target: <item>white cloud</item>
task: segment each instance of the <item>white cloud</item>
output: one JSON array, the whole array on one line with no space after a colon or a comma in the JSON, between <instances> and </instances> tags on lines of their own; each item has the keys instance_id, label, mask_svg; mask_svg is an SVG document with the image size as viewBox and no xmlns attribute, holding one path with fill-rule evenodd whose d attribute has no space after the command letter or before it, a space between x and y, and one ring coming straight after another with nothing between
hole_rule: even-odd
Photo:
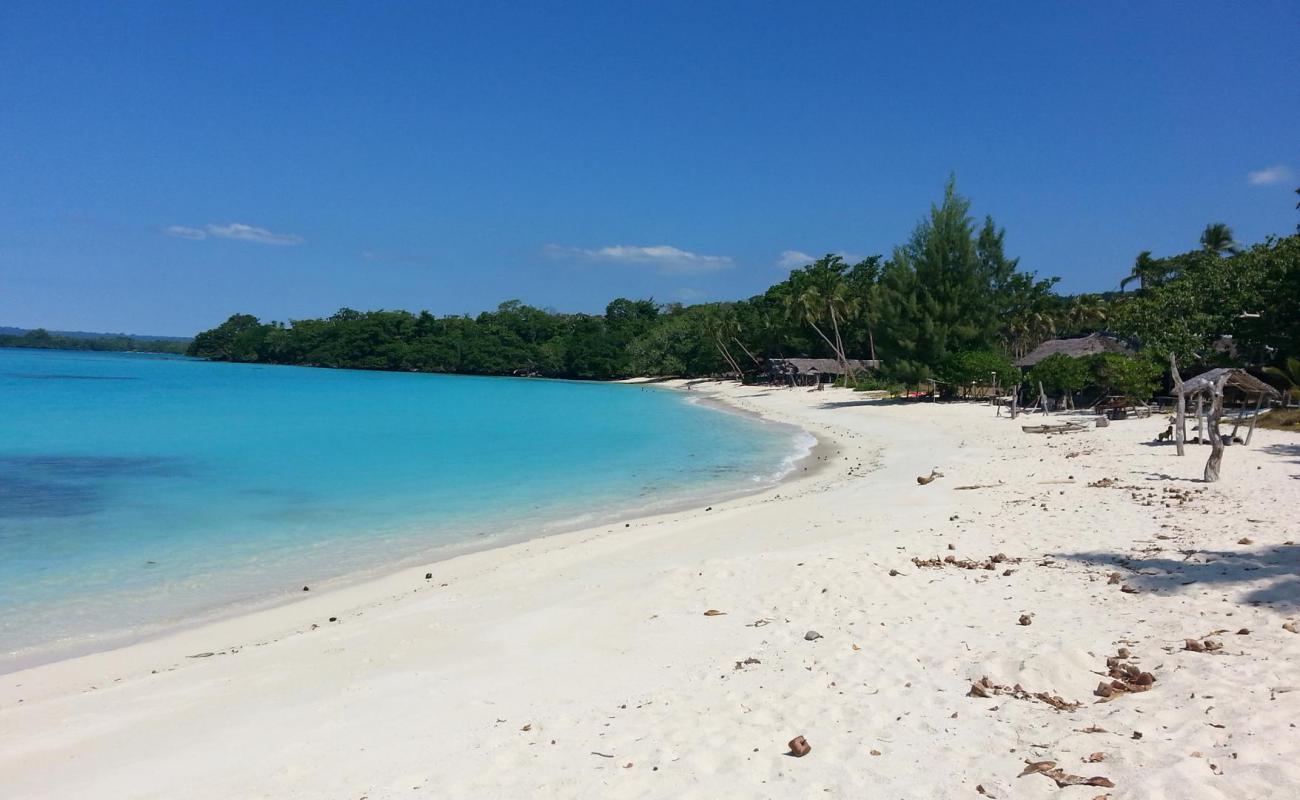
<instances>
[{"instance_id":1,"label":"white cloud","mask_svg":"<svg viewBox=\"0 0 1300 800\"><path fill-rule=\"evenodd\" d=\"M641 264L653 266L665 272L686 273L708 272L733 267L733 260L727 256L703 255L668 245L642 246L614 245L593 249L562 246L551 244L544 247L544 252L552 257L571 258L614 263Z\"/></svg>"},{"instance_id":2,"label":"white cloud","mask_svg":"<svg viewBox=\"0 0 1300 800\"><path fill-rule=\"evenodd\" d=\"M816 260L814 257L803 252L795 250L787 250L782 252L777 262L777 266L787 269L796 269L812 263Z\"/></svg>"},{"instance_id":3,"label":"white cloud","mask_svg":"<svg viewBox=\"0 0 1300 800\"><path fill-rule=\"evenodd\" d=\"M272 245L298 245L304 241L302 237L292 234L282 234L274 233L266 229L239 223L232 223L224 226L208 225L206 229L208 234L214 237L232 239Z\"/></svg>"},{"instance_id":4,"label":"white cloud","mask_svg":"<svg viewBox=\"0 0 1300 800\"><path fill-rule=\"evenodd\" d=\"M201 240L207 238L207 233L202 229L178 225L173 225L164 229L164 234L174 237L195 240Z\"/></svg>"},{"instance_id":5,"label":"white cloud","mask_svg":"<svg viewBox=\"0 0 1300 800\"><path fill-rule=\"evenodd\" d=\"M776 263L778 267L790 270L798 269L813 263L818 260L818 258L798 250L787 250L782 252ZM855 264L863 260L864 255L843 251L838 251L831 254L838 255L849 264Z\"/></svg>"},{"instance_id":6,"label":"white cloud","mask_svg":"<svg viewBox=\"0 0 1300 800\"><path fill-rule=\"evenodd\" d=\"M1248 180L1250 184L1260 186L1277 184L1289 180L1292 176L1291 170L1284 165L1273 165L1260 170L1248 172Z\"/></svg>"},{"instance_id":7,"label":"white cloud","mask_svg":"<svg viewBox=\"0 0 1300 800\"><path fill-rule=\"evenodd\" d=\"M173 225L163 229L165 235L192 240L202 240L210 237L231 239L273 245L297 245L303 243L304 238L291 234L278 234L262 228L239 223L233 223L226 225L209 224L202 228L178 225Z\"/></svg>"}]
</instances>

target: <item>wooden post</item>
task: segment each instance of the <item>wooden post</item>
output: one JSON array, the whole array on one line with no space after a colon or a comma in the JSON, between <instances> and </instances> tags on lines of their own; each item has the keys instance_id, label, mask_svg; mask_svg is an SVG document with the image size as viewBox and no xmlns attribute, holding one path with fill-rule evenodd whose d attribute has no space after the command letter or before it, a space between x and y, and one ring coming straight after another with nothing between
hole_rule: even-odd
<instances>
[{"instance_id":1,"label":"wooden post","mask_svg":"<svg viewBox=\"0 0 1300 800\"><path fill-rule=\"evenodd\" d=\"M1236 439L1238 430L1244 415L1245 406L1244 401L1239 403L1238 413L1234 421L1234 424L1227 444L1230 445L1234 443Z\"/></svg>"},{"instance_id":2,"label":"wooden post","mask_svg":"<svg viewBox=\"0 0 1300 800\"><path fill-rule=\"evenodd\" d=\"M1170 364L1171 374L1176 393L1176 413L1175 432L1176 452L1179 457L1184 456L1185 426L1185 402L1183 390L1183 383L1177 367L1175 356L1171 352L1170 357Z\"/></svg>"},{"instance_id":3,"label":"wooden post","mask_svg":"<svg viewBox=\"0 0 1300 800\"><path fill-rule=\"evenodd\" d=\"M1210 405L1207 416L1207 426L1212 448L1211 454L1205 465L1204 478L1205 482L1214 482L1219 480L1219 473L1224 450L1224 444L1219 428L1219 424L1223 409L1223 395L1225 385L1230 373L1225 373L1213 386Z\"/></svg>"},{"instance_id":4,"label":"wooden post","mask_svg":"<svg viewBox=\"0 0 1300 800\"><path fill-rule=\"evenodd\" d=\"M1197 425L1197 432L1196 443L1199 445L1205 443L1204 438L1206 431L1206 425L1203 419L1203 392L1198 392L1196 396L1195 418Z\"/></svg>"},{"instance_id":5,"label":"wooden post","mask_svg":"<svg viewBox=\"0 0 1300 800\"><path fill-rule=\"evenodd\" d=\"M1015 386L1013 390L1011 404L1011 419L1015 421L1017 414L1017 407L1019 386Z\"/></svg>"},{"instance_id":6,"label":"wooden post","mask_svg":"<svg viewBox=\"0 0 1300 800\"><path fill-rule=\"evenodd\" d=\"M1249 445L1251 440L1257 419L1260 413L1264 394L1261 392L1258 396L1254 414L1252 417L1245 440L1245 445Z\"/></svg>"}]
</instances>

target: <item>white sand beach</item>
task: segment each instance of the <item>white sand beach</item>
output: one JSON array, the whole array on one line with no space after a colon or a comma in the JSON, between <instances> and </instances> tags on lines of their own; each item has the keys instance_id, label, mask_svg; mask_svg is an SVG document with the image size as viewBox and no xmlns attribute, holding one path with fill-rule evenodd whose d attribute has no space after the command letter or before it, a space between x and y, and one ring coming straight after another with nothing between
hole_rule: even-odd
<instances>
[{"instance_id":1,"label":"white sand beach","mask_svg":"<svg viewBox=\"0 0 1300 800\"><path fill-rule=\"evenodd\" d=\"M1151 446L1163 419L1131 420L1060 436L1030 435L985 405L871 402L843 389L814 392L708 383L694 389L817 434L823 466L767 492L702 508L554 536L467 555L139 644L0 676L0 798L259 798L698 797L1290 798L1300 795L1300 639L1300 612L1300 439L1258 429L1250 446L1228 448L1219 484L1199 482L1208 446L1177 459L1172 446ZM787 742L802 734L812 748L803 758L787 755ZM1093 692L1113 680L1131 689L1103 699ZM1069 776L1106 779L1062 789ZM916 480L936 468L944 475L926 486ZM1026 762L1055 762L1022 776Z\"/></svg>"}]
</instances>

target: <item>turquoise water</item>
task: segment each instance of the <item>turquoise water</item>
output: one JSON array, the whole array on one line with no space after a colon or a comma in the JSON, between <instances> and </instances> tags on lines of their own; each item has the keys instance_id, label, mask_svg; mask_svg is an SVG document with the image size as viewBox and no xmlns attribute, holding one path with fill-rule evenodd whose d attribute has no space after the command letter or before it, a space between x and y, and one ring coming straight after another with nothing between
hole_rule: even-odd
<instances>
[{"instance_id":1,"label":"turquoise water","mask_svg":"<svg viewBox=\"0 0 1300 800\"><path fill-rule=\"evenodd\" d=\"M653 388L519 379L345 371L214 363L162 356L0 349L0 664L59 648L84 647L152 631L241 604L275 601L301 592L301 586L396 564L680 502L703 501L775 480L811 442L806 436L788 428L697 405L685 394Z\"/></svg>"}]
</instances>

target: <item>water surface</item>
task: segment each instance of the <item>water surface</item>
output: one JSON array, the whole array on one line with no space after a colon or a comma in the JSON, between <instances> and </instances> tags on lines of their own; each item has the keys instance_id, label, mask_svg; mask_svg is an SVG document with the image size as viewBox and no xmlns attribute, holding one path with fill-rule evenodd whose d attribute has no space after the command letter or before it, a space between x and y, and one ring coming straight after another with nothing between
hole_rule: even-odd
<instances>
[{"instance_id":1,"label":"water surface","mask_svg":"<svg viewBox=\"0 0 1300 800\"><path fill-rule=\"evenodd\" d=\"M425 375L212 363L167 356L0 349L0 669L8 662L153 631L240 604L273 601L320 581L628 513L709 498L774 481L811 442L789 428L699 406L681 393L646 387L520 379Z\"/></svg>"}]
</instances>

